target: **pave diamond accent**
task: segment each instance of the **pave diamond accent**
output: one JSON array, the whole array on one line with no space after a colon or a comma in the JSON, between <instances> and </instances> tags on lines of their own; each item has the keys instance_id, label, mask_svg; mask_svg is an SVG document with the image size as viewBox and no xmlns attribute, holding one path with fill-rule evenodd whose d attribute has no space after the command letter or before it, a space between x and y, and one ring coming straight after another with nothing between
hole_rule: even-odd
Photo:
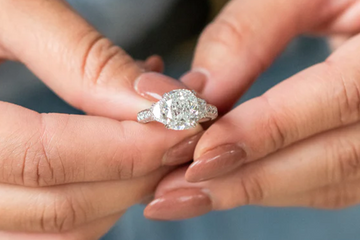
<instances>
[{"instance_id":1,"label":"pave diamond accent","mask_svg":"<svg viewBox=\"0 0 360 240\"><path fill-rule=\"evenodd\" d=\"M152 112L155 120L160 122L164 124L167 128L175 130L183 130L195 127L200 119L203 117L206 112L206 103L203 99L198 99L194 93L189 90L182 89L180 90L174 90L168 93L164 94L162 99L152 107Z\"/></svg>"},{"instance_id":2,"label":"pave diamond accent","mask_svg":"<svg viewBox=\"0 0 360 240\"><path fill-rule=\"evenodd\" d=\"M138 113L137 118L138 122L146 123L151 121L154 120L152 112L150 110L146 109L147 110L144 110Z\"/></svg>"},{"instance_id":3,"label":"pave diamond accent","mask_svg":"<svg viewBox=\"0 0 360 240\"><path fill-rule=\"evenodd\" d=\"M216 118L218 114L217 108L215 106L211 105L207 105L206 107L206 111L204 112L206 112L206 116L215 116L211 118Z\"/></svg>"}]
</instances>

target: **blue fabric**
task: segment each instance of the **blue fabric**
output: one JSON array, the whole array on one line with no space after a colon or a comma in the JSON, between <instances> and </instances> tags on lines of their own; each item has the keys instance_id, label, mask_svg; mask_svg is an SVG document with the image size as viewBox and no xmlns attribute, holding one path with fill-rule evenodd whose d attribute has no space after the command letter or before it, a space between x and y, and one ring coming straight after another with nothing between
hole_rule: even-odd
<instances>
[{"instance_id":1,"label":"blue fabric","mask_svg":"<svg viewBox=\"0 0 360 240\"><path fill-rule=\"evenodd\" d=\"M102 240L106 240L210 240L286 240L358 240L360 235L359 220L360 212L360 208L351 208L340 211L325 211L305 209L294 209L266 208L249 206L223 212L214 212L198 218L179 222L159 222L147 220L142 217L142 213L143 207L137 206L130 209L112 230Z\"/></svg>"}]
</instances>

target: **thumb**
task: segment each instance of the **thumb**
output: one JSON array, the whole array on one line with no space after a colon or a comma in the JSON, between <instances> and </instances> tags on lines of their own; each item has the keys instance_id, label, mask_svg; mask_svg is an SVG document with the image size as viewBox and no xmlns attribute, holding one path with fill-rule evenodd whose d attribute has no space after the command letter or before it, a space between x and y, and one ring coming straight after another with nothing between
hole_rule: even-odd
<instances>
[{"instance_id":1,"label":"thumb","mask_svg":"<svg viewBox=\"0 0 360 240\"><path fill-rule=\"evenodd\" d=\"M188 87L197 91L211 103L217 106L221 112L227 111L248 88L260 73L268 67L279 53L293 37L300 33L311 31L324 23L328 23L328 29L339 32L343 30L350 32L359 29L360 24L353 24L351 28L342 21L342 25L328 22L331 17L335 19L338 15L346 13L346 9L356 4L356 0L335 1L323 0L265 0L261 1L247 0L233 0L227 5L216 19L205 29L200 38L196 50L192 66L192 71L181 79ZM352 20L348 16L347 20ZM360 12L359 6L357 12Z\"/></svg>"},{"instance_id":2,"label":"thumb","mask_svg":"<svg viewBox=\"0 0 360 240\"><path fill-rule=\"evenodd\" d=\"M165 90L183 87L179 83L164 77L144 78L140 77L143 72L136 62L119 47L114 45L97 31L83 19L64 1L27 0L9 1L1 1L0 16L0 53L1 57L21 61L61 97L75 107L92 114L120 119L135 119L137 112L152 105L149 100L153 100L148 93L157 90L156 94L161 95ZM153 69L159 68L155 62L161 60L152 58L146 62ZM157 85L166 86L158 89ZM146 92L142 93L145 87ZM141 97L138 93L146 97ZM142 78L135 82L139 77Z\"/></svg>"}]
</instances>

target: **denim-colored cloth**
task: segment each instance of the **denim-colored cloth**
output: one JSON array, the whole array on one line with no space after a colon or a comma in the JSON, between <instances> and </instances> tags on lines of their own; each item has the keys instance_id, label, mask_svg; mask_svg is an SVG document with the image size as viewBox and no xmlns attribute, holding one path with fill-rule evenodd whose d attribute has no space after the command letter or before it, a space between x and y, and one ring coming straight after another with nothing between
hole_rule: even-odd
<instances>
[{"instance_id":1,"label":"denim-colored cloth","mask_svg":"<svg viewBox=\"0 0 360 240\"><path fill-rule=\"evenodd\" d=\"M136 206L131 208L102 240L237 240L360 240L360 207L355 207L339 211L328 211L294 208L268 208L249 206L222 212L213 212L199 218L176 222L158 222L145 219L142 214L143 206ZM135 53L141 55L147 48L142 46L137 48L133 43L141 42L143 38L143 32L147 32L155 26L162 23L166 17L166 12L179 0L105 0L99 1L71 0L72 5L101 31L115 42L126 48L133 49ZM81 113L65 103L48 89L20 64L12 63L7 63L0 66L0 100L12 102L40 112L50 112ZM295 73L313 64L323 60L329 54L324 40L318 39L301 38L292 42L288 48L269 70L260 77L249 91L243 96L242 101L258 96L271 87ZM191 51L180 54L176 52L167 52L168 66L167 74L177 77L187 70L191 59ZM163 43L162 38L157 41L152 41L152 44L169 45L169 42ZM177 38L182 36L181 30ZM191 2L185 0L181 2Z\"/></svg>"}]
</instances>

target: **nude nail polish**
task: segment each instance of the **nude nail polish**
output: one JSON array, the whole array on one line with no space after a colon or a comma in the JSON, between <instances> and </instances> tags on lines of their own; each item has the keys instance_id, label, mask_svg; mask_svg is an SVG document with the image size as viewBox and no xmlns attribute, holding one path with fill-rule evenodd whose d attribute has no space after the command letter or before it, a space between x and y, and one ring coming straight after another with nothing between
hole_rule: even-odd
<instances>
[{"instance_id":1,"label":"nude nail polish","mask_svg":"<svg viewBox=\"0 0 360 240\"><path fill-rule=\"evenodd\" d=\"M152 101L157 101L161 99L163 94L176 89L186 89L187 87L179 81L158 73L151 72L141 74L135 81L134 84L134 88L136 92L145 98Z\"/></svg>"},{"instance_id":2,"label":"nude nail polish","mask_svg":"<svg viewBox=\"0 0 360 240\"><path fill-rule=\"evenodd\" d=\"M165 194L151 202L144 210L144 215L148 218L158 220L179 220L196 217L204 214L212 210L212 203L210 198L204 189L193 188L183 189L179 189L167 192Z\"/></svg>"},{"instance_id":3,"label":"nude nail polish","mask_svg":"<svg viewBox=\"0 0 360 240\"><path fill-rule=\"evenodd\" d=\"M163 160L163 165L171 166L174 165L179 165L187 162L192 160L193 158L193 154L195 150L197 143L201 137L203 133L204 132L201 132L184 140L168 150L164 155Z\"/></svg>"},{"instance_id":4,"label":"nude nail polish","mask_svg":"<svg viewBox=\"0 0 360 240\"><path fill-rule=\"evenodd\" d=\"M246 157L246 152L242 148L237 145L230 144L221 146L220 146L205 153L197 159L194 162L189 168L186 173L185 177L187 181L192 182L198 182L208 180L220 176L233 170L237 168L242 165L245 161Z\"/></svg>"}]
</instances>

